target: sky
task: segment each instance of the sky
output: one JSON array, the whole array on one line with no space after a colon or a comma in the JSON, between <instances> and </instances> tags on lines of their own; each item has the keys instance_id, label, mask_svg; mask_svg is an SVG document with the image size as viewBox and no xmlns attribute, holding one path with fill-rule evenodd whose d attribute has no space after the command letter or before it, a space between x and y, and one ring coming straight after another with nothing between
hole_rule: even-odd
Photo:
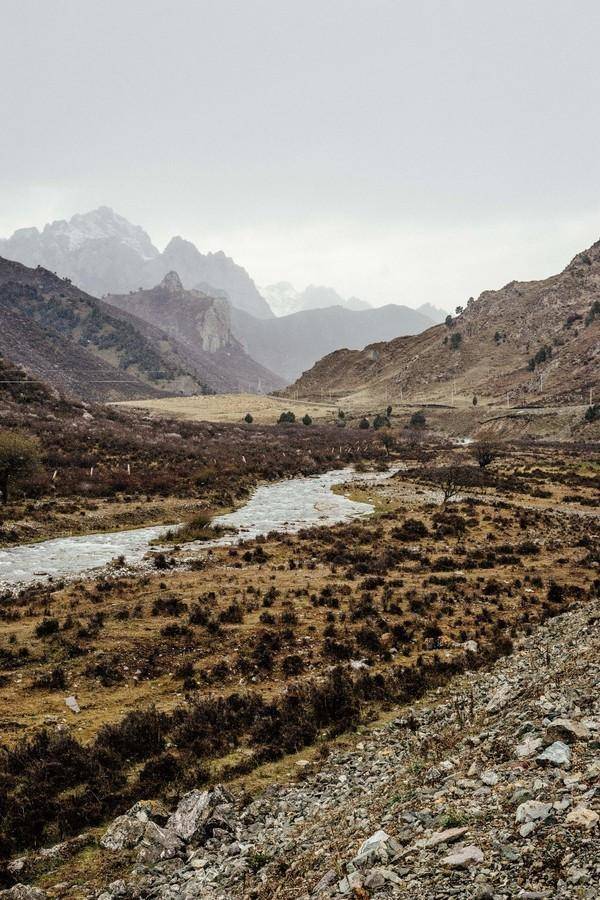
<instances>
[{"instance_id":1,"label":"sky","mask_svg":"<svg viewBox=\"0 0 600 900\"><path fill-rule=\"evenodd\" d=\"M511 280L541 278L562 269L574 254L600 238L600 113L596 96L600 77L600 4L591 0L183 0L3 0L0 71L0 235L106 204L147 230L160 249L175 233L192 239L202 251L222 249L247 268L259 286L286 279L301 289L308 283L326 284L374 303L434 303L447 309Z\"/></svg>"}]
</instances>

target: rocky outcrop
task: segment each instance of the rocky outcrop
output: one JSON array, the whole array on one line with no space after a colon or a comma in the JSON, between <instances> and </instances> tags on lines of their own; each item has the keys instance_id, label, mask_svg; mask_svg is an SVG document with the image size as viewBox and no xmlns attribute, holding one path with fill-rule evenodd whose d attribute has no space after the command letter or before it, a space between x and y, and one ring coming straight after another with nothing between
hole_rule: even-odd
<instances>
[{"instance_id":1,"label":"rocky outcrop","mask_svg":"<svg viewBox=\"0 0 600 900\"><path fill-rule=\"evenodd\" d=\"M44 891L34 887L19 883L7 890L0 890L0 900L47 900L48 894Z\"/></svg>"},{"instance_id":2,"label":"rocky outcrop","mask_svg":"<svg viewBox=\"0 0 600 900\"><path fill-rule=\"evenodd\" d=\"M233 798L220 785L211 790L194 790L184 795L173 813L169 815L160 804L153 801L139 801L130 810L113 821L100 839L100 846L107 851L118 852L126 850L135 850L139 863L150 864L185 856L189 848L197 847L218 830L222 833L228 833L234 830Z\"/></svg>"},{"instance_id":3,"label":"rocky outcrop","mask_svg":"<svg viewBox=\"0 0 600 900\"><path fill-rule=\"evenodd\" d=\"M125 310L159 327L183 342L208 353L214 353L224 349L241 350L240 346L231 330L231 307L227 301L209 296L197 290L185 290L177 272L171 270L156 287L120 295L109 295L106 299L112 305Z\"/></svg>"},{"instance_id":4,"label":"rocky outcrop","mask_svg":"<svg viewBox=\"0 0 600 900\"><path fill-rule=\"evenodd\" d=\"M197 371L180 344L163 331L132 315L125 313L86 293L78 287L43 268L28 268L19 263L0 258L0 312L3 326L0 332L0 354L67 396L88 400L115 400L154 396L166 393L201 393L207 389L202 373Z\"/></svg>"},{"instance_id":5,"label":"rocky outcrop","mask_svg":"<svg viewBox=\"0 0 600 900\"><path fill-rule=\"evenodd\" d=\"M29 881L38 876L47 870L65 862L77 854L83 849L96 842L92 833L85 833L50 847L16 858L7 864L7 872L16 882Z\"/></svg>"},{"instance_id":6,"label":"rocky outcrop","mask_svg":"<svg viewBox=\"0 0 600 900\"><path fill-rule=\"evenodd\" d=\"M234 334L232 326L232 307L227 300L210 296L198 290L186 290L177 271L169 271L159 284L152 288L119 295L109 295L106 299L111 305L139 318L162 330L187 349L190 363L203 371L207 384L218 392L243 390L252 392L259 391L267 392L282 387L285 381L249 355ZM258 325L265 321L247 316Z\"/></svg>"}]
</instances>

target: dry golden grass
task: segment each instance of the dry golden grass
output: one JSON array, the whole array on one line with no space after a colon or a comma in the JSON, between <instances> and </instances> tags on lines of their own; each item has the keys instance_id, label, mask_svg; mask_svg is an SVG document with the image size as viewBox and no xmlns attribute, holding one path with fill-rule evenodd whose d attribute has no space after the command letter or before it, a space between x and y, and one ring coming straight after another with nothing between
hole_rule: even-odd
<instances>
[{"instance_id":1,"label":"dry golden grass","mask_svg":"<svg viewBox=\"0 0 600 900\"><path fill-rule=\"evenodd\" d=\"M151 411L161 415L167 415L194 421L206 421L222 423L242 423L246 414L250 412L256 424L271 424L276 423L282 411L292 410L299 421L306 413L315 421L332 421L336 418L338 408L335 403L299 402L292 400L264 395L248 394L220 394L208 396L176 397L129 401L113 404L117 406L133 407Z\"/></svg>"}]
</instances>

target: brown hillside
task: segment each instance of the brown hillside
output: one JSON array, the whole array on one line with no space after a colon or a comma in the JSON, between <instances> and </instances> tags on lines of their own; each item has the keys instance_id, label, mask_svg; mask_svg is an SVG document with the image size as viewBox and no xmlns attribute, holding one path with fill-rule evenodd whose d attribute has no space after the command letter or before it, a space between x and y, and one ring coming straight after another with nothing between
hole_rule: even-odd
<instances>
[{"instance_id":1,"label":"brown hillside","mask_svg":"<svg viewBox=\"0 0 600 900\"><path fill-rule=\"evenodd\" d=\"M317 397L324 393L340 397L363 394L372 398L395 398L419 402L447 402L453 395L465 397L477 396L504 402L508 392L511 404L542 403L546 405L587 402L590 389L600 390L600 241L587 251L578 254L562 273L542 281L511 282L498 291L485 291L447 324L437 325L418 335L370 345L361 351L340 350L325 357L286 391L289 396Z\"/></svg>"}]
</instances>

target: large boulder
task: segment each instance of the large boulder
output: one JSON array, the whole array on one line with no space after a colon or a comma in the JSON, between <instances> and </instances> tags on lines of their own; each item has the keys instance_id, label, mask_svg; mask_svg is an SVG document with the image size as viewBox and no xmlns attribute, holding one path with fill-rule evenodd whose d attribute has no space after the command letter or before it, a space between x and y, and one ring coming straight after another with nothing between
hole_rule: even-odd
<instances>
[{"instance_id":1,"label":"large boulder","mask_svg":"<svg viewBox=\"0 0 600 900\"><path fill-rule=\"evenodd\" d=\"M138 845L138 859L142 862L148 864L162 860L171 859L179 854L183 847L183 841L172 831L161 827L154 822L150 821L146 824L143 836Z\"/></svg>"},{"instance_id":2,"label":"large boulder","mask_svg":"<svg viewBox=\"0 0 600 900\"><path fill-rule=\"evenodd\" d=\"M113 821L100 840L100 846L107 850L116 851L137 849L139 861L146 863L151 863L175 857L183 848L183 841L172 829L161 827L154 819L165 820L167 812L163 806L152 801L139 801L128 812Z\"/></svg>"},{"instance_id":3,"label":"large boulder","mask_svg":"<svg viewBox=\"0 0 600 900\"><path fill-rule=\"evenodd\" d=\"M211 835L215 828L220 828L227 831L232 831L234 826L234 818L233 797L221 786L217 785L214 789L202 791L195 789L184 795L173 814L168 818L166 829L173 832L186 843L199 842Z\"/></svg>"},{"instance_id":4,"label":"large boulder","mask_svg":"<svg viewBox=\"0 0 600 900\"><path fill-rule=\"evenodd\" d=\"M47 900L48 895L43 890L23 884L18 884L9 889L0 891L0 900Z\"/></svg>"},{"instance_id":5,"label":"large boulder","mask_svg":"<svg viewBox=\"0 0 600 900\"><path fill-rule=\"evenodd\" d=\"M137 846L143 838L146 825L146 823L135 816L126 813L113 821L105 832L100 840L100 846L107 850L116 851L131 849Z\"/></svg>"}]
</instances>

